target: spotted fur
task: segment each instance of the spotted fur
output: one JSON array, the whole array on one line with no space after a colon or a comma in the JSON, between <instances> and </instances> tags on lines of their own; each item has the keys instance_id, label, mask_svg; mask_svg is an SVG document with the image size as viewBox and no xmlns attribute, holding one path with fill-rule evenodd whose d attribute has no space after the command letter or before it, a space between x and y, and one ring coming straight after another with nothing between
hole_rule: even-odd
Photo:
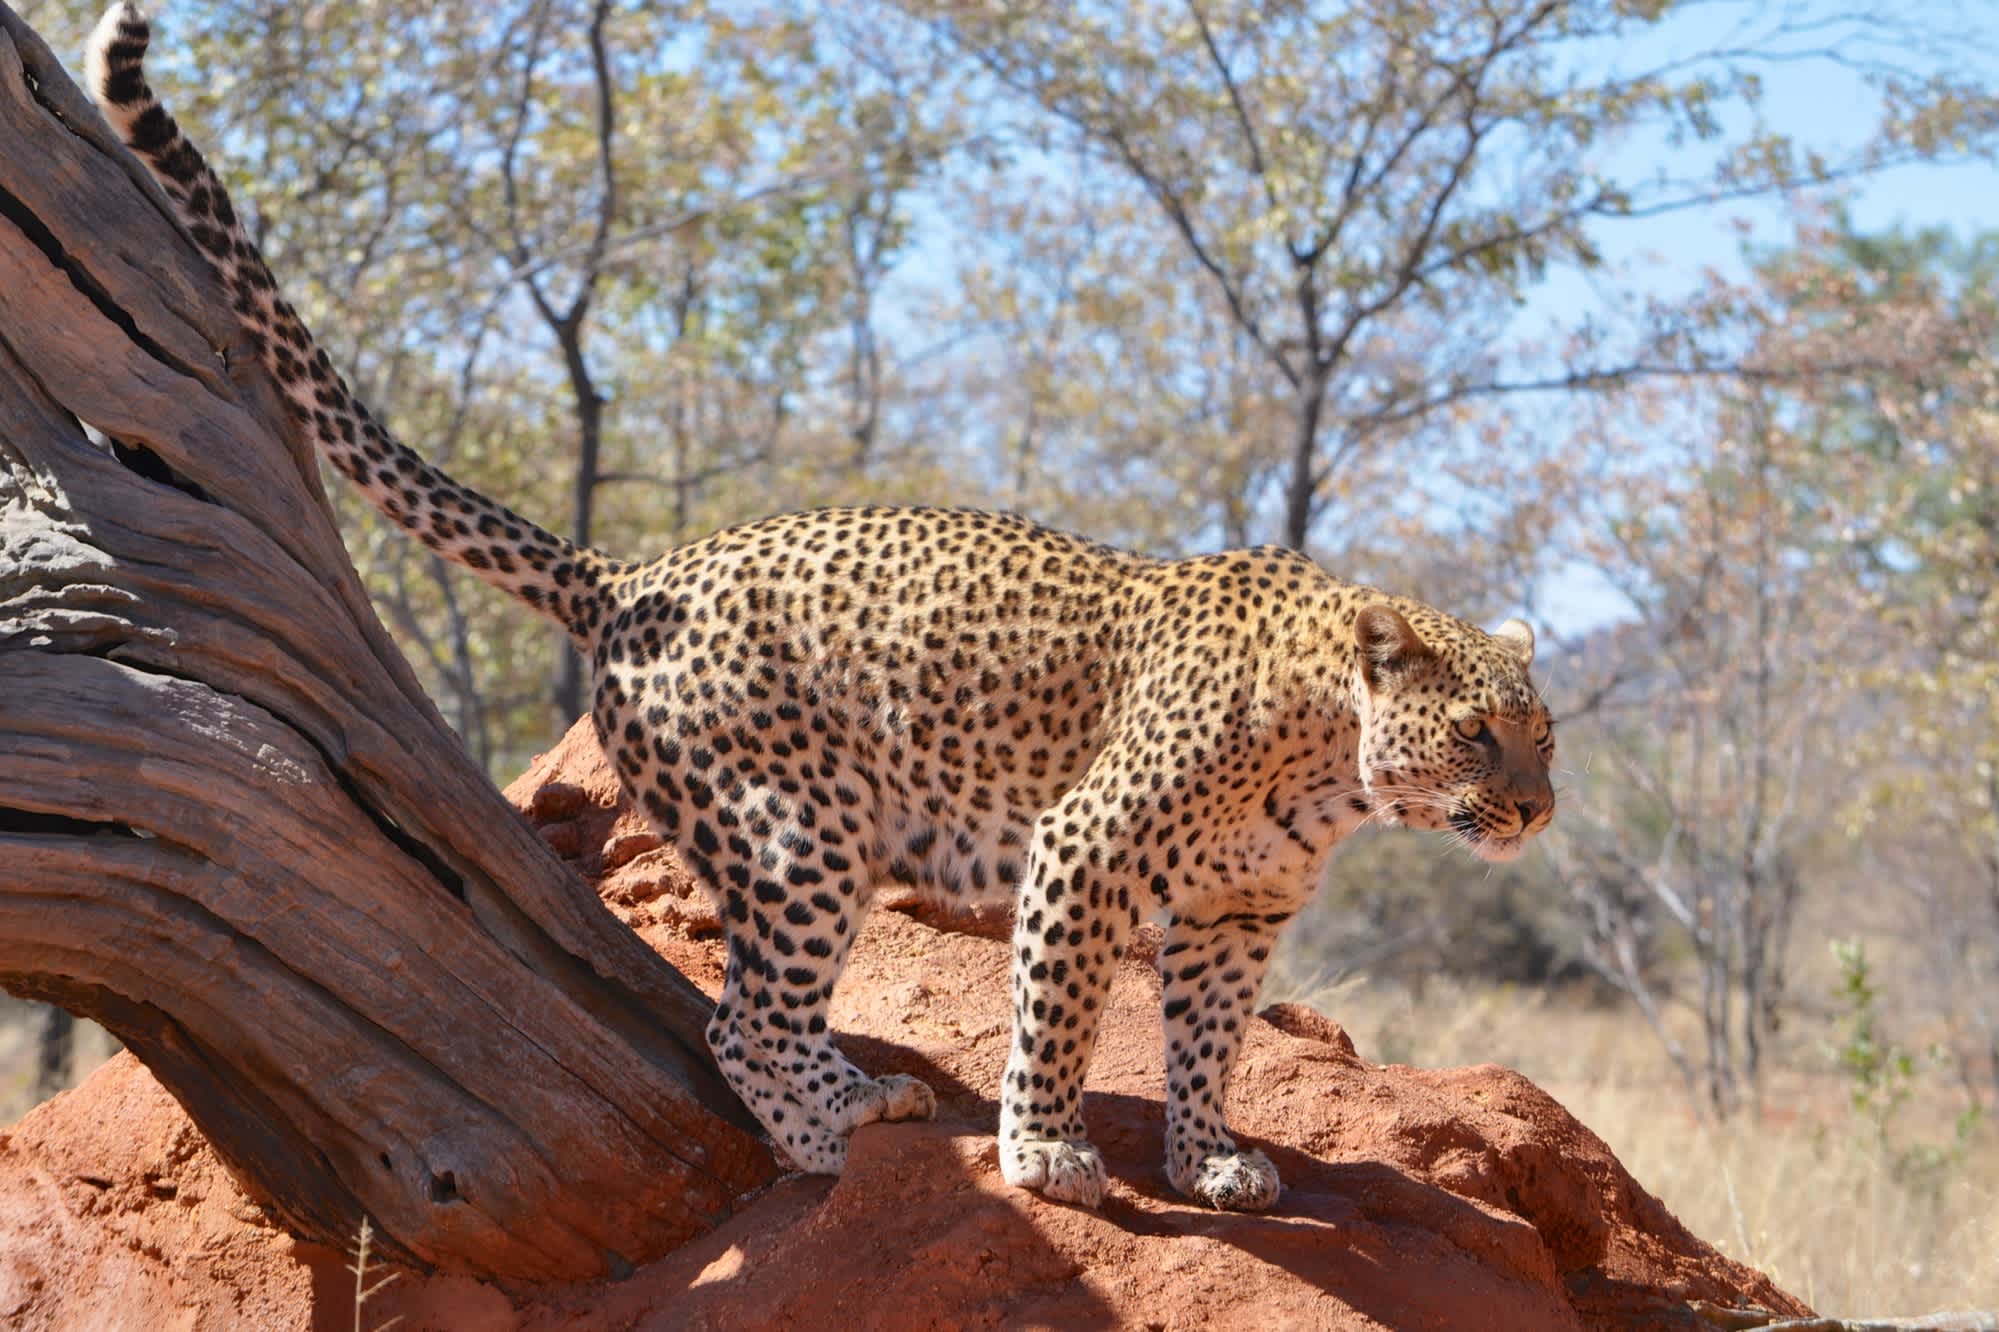
<instances>
[{"instance_id":1,"label":"spotted fur","mask_svg":"<svg viewBox=\"0 0 1999 1332\"><path fill-rule=\"evenodd\" d=\"M146 20L119 4L101 22L90 48L90 84L107 117L151 168L231 294L248 336L304 429L337 467L410 534L564 625L594 666L594 722L622 783L716 898L727 936L728 976L707 1035L720 1069L776 1142L806 1170L837 1172L857 1125L931 1114L933 1094L915 1078L867 1076L841 1056L827 1027L829 999L876 885L899 881L945 898L1014 900L1013 1041L1001 1091L1000 1157L1006 1179L1061 1199L1097 1205L1106 1176L1083 1125L1081 1091L1113 971L1141 915L1164 916L1162 1011L1168 1070L1167 1172L1177 1189L1217 1207L1261 1209L1278 1197L1278 1174L1261 1152L1239 1150L1223 1118L1226 1083L1277 934L1320 880L1332 847L1366 821L1448 831L1486 859L1510 859L1552 816L1549 719L1528 678L1533 636L1515 621L1490 634L1415 602L1334 580L1296 552L1269 547L1173 561L1146 559L996 512L868 507L799 512L733 527L637 566L580 549L447 478L389 436L354 398L283 298L216 179L143 80Z\"/></svg>"}]
</instances>

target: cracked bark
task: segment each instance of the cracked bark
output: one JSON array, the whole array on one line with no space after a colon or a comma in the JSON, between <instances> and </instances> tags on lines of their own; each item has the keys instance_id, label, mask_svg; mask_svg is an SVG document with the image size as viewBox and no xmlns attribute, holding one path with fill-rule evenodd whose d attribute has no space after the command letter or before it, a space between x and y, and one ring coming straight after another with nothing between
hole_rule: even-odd
<instances>
[{"instance_id":1,"label":"cracked bark","mask_svg":"<svg viewBox=\"0 0 1999 1332\"><path fill-rule=\"evenodd\" d=\"M297 1234L339 1244L369 1215L392 1258L517 1282L616 1274L713 1226L775 1167L705 1056L707 1001L604 910L470 763L375 619L341 545L312 459L247 354L220 290L156 192L25 23L0 3L0 986L101 1021L150 1066L257 1197ZM93 444L80 421L119 443Z\"/></svg>"}]
</instances>

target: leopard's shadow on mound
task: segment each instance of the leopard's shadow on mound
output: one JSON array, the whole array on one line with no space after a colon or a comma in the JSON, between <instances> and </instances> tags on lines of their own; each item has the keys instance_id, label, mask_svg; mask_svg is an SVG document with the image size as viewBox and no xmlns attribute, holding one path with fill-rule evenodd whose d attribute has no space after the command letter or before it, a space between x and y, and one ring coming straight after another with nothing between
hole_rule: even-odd
<instances>
[{"instance_id":1,"label":"leopard's shadow on mound","mask_svg":"<svg viewBox=\"0 0 1999 1332\"><path fill-rule=\"evenodd\" d=\"M1085 1092L1085 1113L1093 1142L1102 1150L1114 1182L1150 1203L1182 1210L1195 1219L1216 1214L1178 1194L1168 1181L1163 1165L1164 1105L1155 1097L1108 1091ZM973 1087L911 1046L861 1034L839 1033L837 1043L853 1062L874 1076L895 1073L921 1078L937 1096L936 1122L948 1123L991 1138L997 1130L998 1102L990 1090ZM1268 1215L1281 1218L1296 1191L1347 1196L1349 1191L1332 1177L1373 1166L1331 1165L1301 1151L1267 1139L1237 1135L1241 1147L1262 1149L1278 1167L1287 1191ZM1134 1234L1189 1234L1191 1227L1154 1216L1152 1209L1135 1210L1127 1199L1118 1223ZM1396 1179L1426 1189L1433 1189L1385 1167L1378 1167ZM1120 1205L1115 1191L1107 1208L1114 1214Z\"/></svg>"},{"instance_id":2,"label":"leopard's shadow on mound","mask_svg":"<svg viewBox=\"0 0 1999 1332\"><path fill-rule=\"evenodd\" d=\"M1165 1108L1157 1098L1105 1091L1086 1097L1086 1116L1115 1182L1104 1216L1131 1235L1169 1240L1196 1237L1222 1242L1309 1283L1387 1326L1409 1326L1411 1291L1388 1278L1414 1261L1458 1271L1458 1279L1490 1285L1534 1284L1542 1263L1540 1239L1525 1219L1502 1215L1385 1162L1329 1162L1267 1138L1236 1134L1239 1147L1265 1151L1285 1181L1282 1197L1265 1213L1225 1213L1191 1202L1171 1189L1160 1158Z\"/></svg>"},{"instance_id":3,"label":"leopard's shadow on mound","mask_svg":"<svg viewBox=\"0 0 1999 1332\"><path fill-rule=\"evenodd\" d=\"M836 1044L853 1063L872 1076L902 1074L919 1078L930 1086L937 1099L937 1122L962 1122L968 1127L991 1135L995 1130L999 1107L991 1089L975 1089L912 1047L870 1036L843 1032L836 1035Z\"/></svg>"}]
</instances>

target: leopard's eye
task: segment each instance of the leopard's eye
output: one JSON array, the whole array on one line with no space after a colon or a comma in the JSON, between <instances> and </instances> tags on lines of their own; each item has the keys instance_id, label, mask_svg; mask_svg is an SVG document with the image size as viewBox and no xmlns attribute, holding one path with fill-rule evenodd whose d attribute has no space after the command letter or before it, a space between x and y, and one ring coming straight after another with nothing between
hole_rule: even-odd
<instances>
[{"instance_id":1,"label":"leopard's eye","mask_svg":"<svg viewBox=\"0 0 1999 1332\"><path fill-rule=\"evenodd\" d=\"M1474 742L1483 740L1488 735L1488 727L1485 719L1473 717L1459 719L1455 724L1455 730L1462 739Z\"/></svg>"},{"instance_id":2,"label":"leopard's eye","mask_svg":"<svg viewBox=\"0 0 1999 1332\"><path fill-rule=\"evenodd\" d=\"M1552 722L1544 716L1536 720L1532 736L1534 743L1539 744L1548 740L1552 733Z\"/></svg>"}]
</instances>

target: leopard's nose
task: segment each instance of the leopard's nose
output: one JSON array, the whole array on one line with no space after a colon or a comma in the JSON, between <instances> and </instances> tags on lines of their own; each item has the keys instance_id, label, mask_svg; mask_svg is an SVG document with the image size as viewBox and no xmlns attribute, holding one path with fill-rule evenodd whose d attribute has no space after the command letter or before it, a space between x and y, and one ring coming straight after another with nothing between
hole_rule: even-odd
<instances>
[{"instance_id":1,"label":"leopard's nose","mask_svg":"<svg viewBox=\"0 0 1999 1332\"><path fill-rule=\"evenodd\" d=\"M1523 832L1530 827L1552 807L1552 799L1534 798L1516 802L1516 809L1520 818Z\"/></svg>"}]
</instances>

